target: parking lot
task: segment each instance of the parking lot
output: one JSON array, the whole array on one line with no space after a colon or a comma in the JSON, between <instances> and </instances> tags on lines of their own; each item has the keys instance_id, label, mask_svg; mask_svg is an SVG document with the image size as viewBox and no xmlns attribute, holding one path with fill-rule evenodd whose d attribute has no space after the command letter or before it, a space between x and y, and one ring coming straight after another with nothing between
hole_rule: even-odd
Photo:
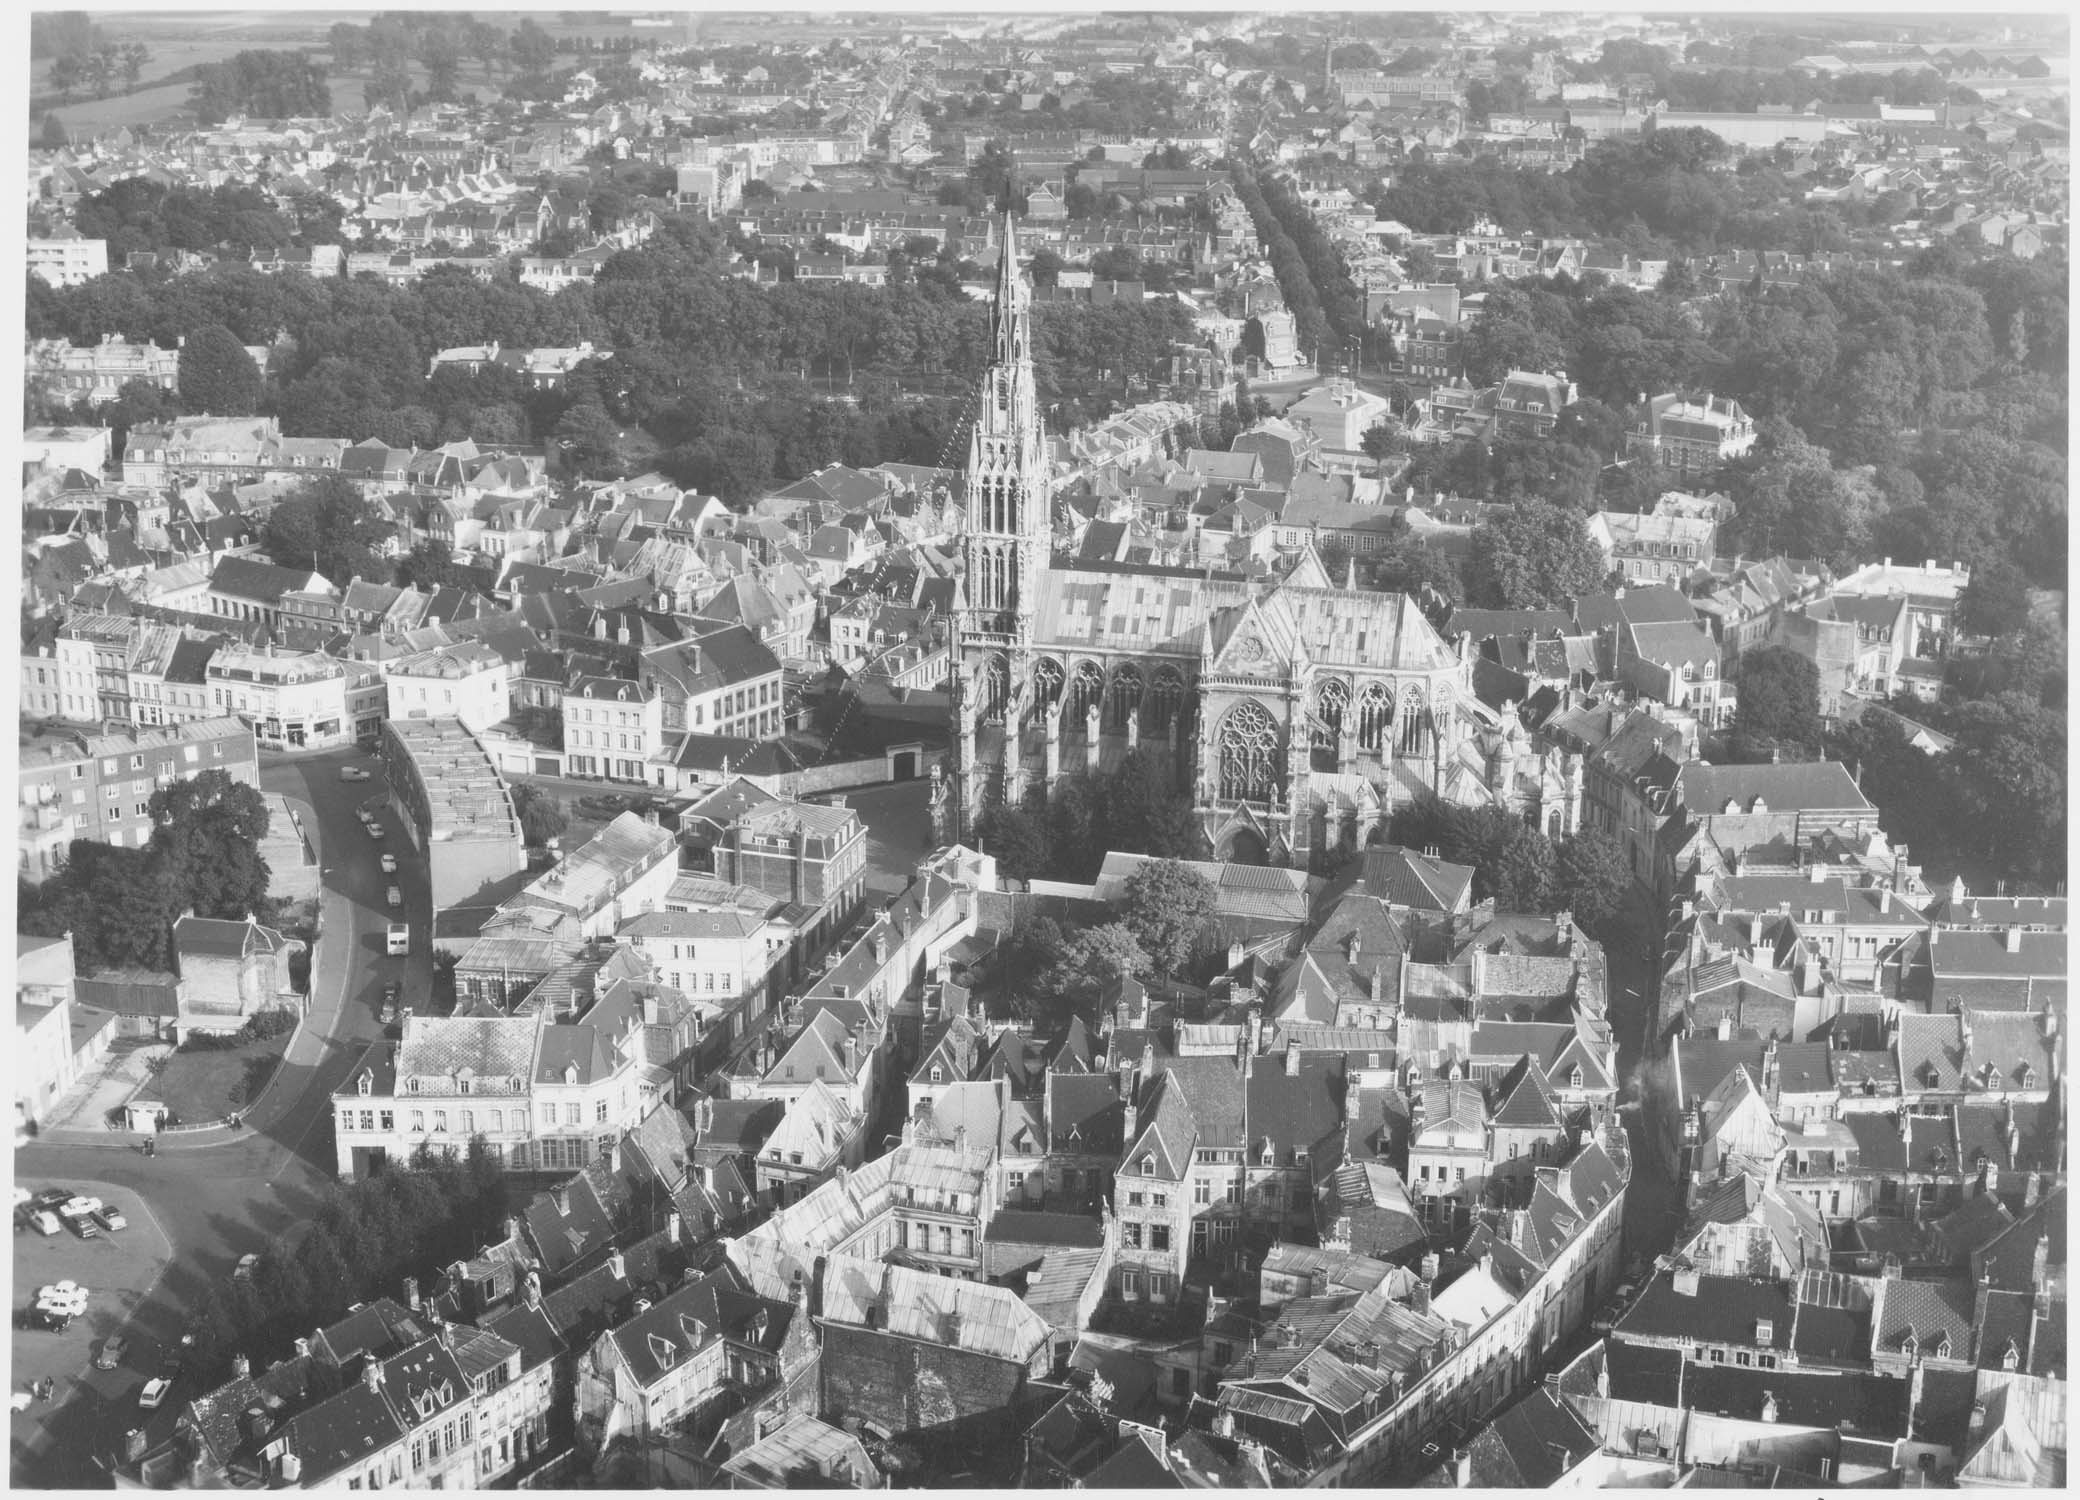
<instances>
[{"instance_id":1,"label":"parking lot","mask_svg":"<svg viewBox=\"0 0 2080 1500\"><path fill-rule=\"evenodd\" d=\"M144 1425L150 1415L137 1408L137 1391L157 1373L162 1351L160 1339L127 1325L172 1258L172 1246L146 1205L133 1193L101 1183L73 1180L62 1185L121 1209L127 1227L83 1241L68 1228L48 1238L30 1227L14 1235L10 1388L16 1394L47 1377L54 1383L53 1396L12 1414L12 1471L17 1478L49 1449L54 1439L48 1420L59 1407L77 1397L100 1444L111 1447L128 1427ZM62 1333L23 1326L23 1312L34 1303L38 1288L70 1279L88 1290L87 1310ZM106 1338L123 1333L128 1345L117 1368L103 1372L92 1365ZM54 1184L31 1180L20 1184L34 1191ZM66 1436L76 1442L80 1428L71 1427Z\"/></svg>"}]
</instances>

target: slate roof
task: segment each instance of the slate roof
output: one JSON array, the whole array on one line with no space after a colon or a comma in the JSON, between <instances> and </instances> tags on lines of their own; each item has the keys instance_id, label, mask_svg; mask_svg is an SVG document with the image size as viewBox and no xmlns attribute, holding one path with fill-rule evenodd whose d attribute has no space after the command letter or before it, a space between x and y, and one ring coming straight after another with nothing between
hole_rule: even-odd
<instances>
[{"instance_id":1,"label":"slate roof","mask_svg":"<svg viewBox=\"0 0 2080 1500\"><path fill-rule=\"evenodd\" d=\"M1398 846L1366 849L1363 860L1364 880L1367 892L1393 905L1425 911L1448 913L1466 910L1475 869L1432 858L1420 852Z\"/></svg>"},{"instance_id":2,"label":"slate roof","mask_svg":"<svg viewBox=\"0 0 2080 1500\"><path fill-rule=\"evenodd\" d=\"M1825 761L1805 763L1717 765L1695 760L1682 767L1676 782L1685 806L1698 817L1720 814L1730 800L1745 814L1758 797L1769 811L1875 811L1840 762Z\"/></svg>"},{"instance_id":3,"label":"slate roof","mask_svg":"<svg viewBox=\"0 0 2080 1500\"><path fill-rule=\"evenodd\" d=\"M1054 1151L1117 1156L1124 1144L1121 1137L1124 1115L1116 1077L1109 1072L1082 1074L1051 1074L1047 1082L1048 1126ZM1077 1136L1075 1143L1071 1141L1072 1130Z\"/></svg>"},{"instance_id":4,"label":"slate roof","mask_svg":"<svg viewBox=\"0 0 2080 1500\"><path fill-rule=\"evenodd\" d=\"M1963 1280L1936 1282L1891 1278L1880 1282L1873 1314L1874 1353L1898 1354L1910 1329L1922 1354L1933 1353L1939 1339L1949 1337L1952 1358L1963 1360L1970 1357L1974 1309L1972 1286Z\"/></svg>"}]
</instances>

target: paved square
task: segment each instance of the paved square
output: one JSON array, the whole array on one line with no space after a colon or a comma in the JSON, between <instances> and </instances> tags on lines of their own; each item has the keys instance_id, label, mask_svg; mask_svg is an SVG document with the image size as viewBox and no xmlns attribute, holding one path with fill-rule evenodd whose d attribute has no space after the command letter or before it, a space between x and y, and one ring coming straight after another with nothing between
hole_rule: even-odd
<instances>
[{"instance_id":1,"label":"paved square","mask_svg":"<svg viewBox=\"0 0 2080 1500\"><path fill-rule=\"evenodd\" d=\"M159 1341L125 1328L171 1259L173 1247L149 1209L133 1191L80 1179L57 1183L31 1179L18 1184L33 1192L59 1185L118 1208L128 1220L126 1228L83 1241L68 1228L49 1238L28 1227L13 1236L10 1392L21 1392L47 1376L54 1384L52 1398L11 1414L11 1471L16 1483L37 1469L53 1441L54 1420L61 1407L74 1407L59 1420L71 1440L88 1431L100 1452L114 1446L126 1428L143 1424L148 1415L136 1407L137 1390L155 1373L161 1351ZM33 1304L38 1287L69 1279L89 1290L87 1311L62 1333L21 1326L20 1313ZM105 1339L124 1332L128 1346L117 1369L104 1371L92 1367Z\"/></svg>"}]
</instances>

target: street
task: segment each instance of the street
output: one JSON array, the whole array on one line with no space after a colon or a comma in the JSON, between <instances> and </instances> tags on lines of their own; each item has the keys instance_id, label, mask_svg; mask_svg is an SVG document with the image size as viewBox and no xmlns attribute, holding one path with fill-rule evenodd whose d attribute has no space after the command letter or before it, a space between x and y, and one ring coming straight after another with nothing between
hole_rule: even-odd
<instances>
[{"instance_id":1,"label":"street","mask_svg":"<svg viewBox=\"0 0 2080 1500\"><path fill-rule=\"evenodd\" d=\"M1643 1054L1652 1011L1658 999L1652 972L1638 934L1654 921L1644 900L1635 902L1634 932L1605 945L1609 969L1609 1011L1618 1046L1622 1115L1632 1147L1632 1171L1626 1194L1624 1236L1626 1254L1651 1258L1668 1250L1679 1224L1682 1207L1651 1134L1659 1129L1659 1117L1649 1105ZM1660 948L1657 925L1655 948Z\"/></svg>"},{"instance_id":2,"label":"street","mask_svg":"<svg viewBox=\"0 0 2080 1500\"><path fill-rule=\"evenodd\" d=\"M245 1128L164 1137L153 1159L142 1158L131 1135L98 1130L48 1131L15 1153L17 1182L104 1185L142 1201L172 1247L172 1262L123 1330L143 1349L177 1339L208 1287L228 1276L241 1254L265 1250L278 1235L293 1240L335 1180L329 1097L381 1029L376 1014L382 983L397 978L422 1005L432 983L427 871L391 812L381 815L388 836L377 842L362 829L353 809L385 789L378 762L353 750L294 756L262 754L262 786L308 807L306 826L322 867L322 935L312 975L310 1012L268 1090L244 1112ZM59 1380L56 1410L41 1405L15 1417L11 1477L16 1484L70 1486L103 1482L96 1463L140 1416L132 1405L105 1409L105 1393L86 1380ZM410 959L385 957L386 886L400 885L414 936ZM177 1383L171 1400L142 1424L154 1438L169 1429L181 1400L201 1388L192 1377ZM77 1370L88 1370L88 1331L83 1323L63 1338L79 1344ZM373 772L368 782L341 783L341 765L362 765ZM377 859L385 850L399 856L398 874L385 877ZM118 1329L96 1327L96 1340Z\"/></svg>"}]
</instances>

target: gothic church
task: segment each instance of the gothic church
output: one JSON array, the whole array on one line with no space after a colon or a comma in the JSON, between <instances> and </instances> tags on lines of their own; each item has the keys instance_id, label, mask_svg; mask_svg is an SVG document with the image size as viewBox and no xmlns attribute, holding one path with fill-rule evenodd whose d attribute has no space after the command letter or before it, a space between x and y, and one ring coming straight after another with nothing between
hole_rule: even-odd
<instances>
[{"instance_id":1,"label":"gothic church","mask_svg":"<svg viewBox=\"0 0 2080 1500\"><path fill-rule=\"evenodd\" d=\"M1512 737L1473 695L1466 649L1448 645L1406 595L1334 587L1310 548L1283 579L1213 578L1197 570L1056 559L1048 459L1032 366L1030 300L1007 221L991 323L992 364L984 375L964 473L966 609L957 624L951 668L952 753L934 802L941 841L974 843L976 824L994 804L1019 802L1076 775L1101 775L1143 746L1155 747L1174 788L1185 787L1216 859L1316 868L1383 836L1395 807L1432 791L1466 805L1498 800L1498 748Z\"/></svg>"}]
</instances>

